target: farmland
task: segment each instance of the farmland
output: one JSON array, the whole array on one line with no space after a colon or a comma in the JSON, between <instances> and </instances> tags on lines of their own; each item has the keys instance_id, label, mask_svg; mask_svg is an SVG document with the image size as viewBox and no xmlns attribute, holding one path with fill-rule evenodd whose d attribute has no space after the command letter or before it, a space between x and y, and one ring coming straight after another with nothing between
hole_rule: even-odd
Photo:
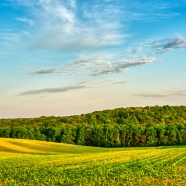
<instances>
[{"instance_id":1,"label":"farmland","mask_svg":"<svg viewBox=\"0 0 186 186\"><path fill-rule=\"evenodd\" d=\"M3 185L186 185L185 179L186 173L186 146L158 147L125 148L111 148L89 147L58 143L37 141L33 140L13 139L0 138L0 163L1 167L0 172L0 184Z\"/></svg>"}]
</instances>

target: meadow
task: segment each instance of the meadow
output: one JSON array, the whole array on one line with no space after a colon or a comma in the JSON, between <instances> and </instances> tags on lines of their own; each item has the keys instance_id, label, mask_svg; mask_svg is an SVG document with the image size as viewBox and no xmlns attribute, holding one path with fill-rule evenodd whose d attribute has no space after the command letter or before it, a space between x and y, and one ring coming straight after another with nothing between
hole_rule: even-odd
<instances>
[{"instance_id":1,"label":"meadow","mask_svg":"<svg viewBox=\"0 0 186 186\"><path fill-rule=\"evenodd\" d=\"M0 185L31 185L35 186L46 185L67 185L71 186L84 185L86 186L91 185L154 185L181 185L186 186L186 146L156 147L142 147L106 148L85 146L73 145L69 144L48 142L32 140L0 138Z\"/></svg>"}]
</instances>

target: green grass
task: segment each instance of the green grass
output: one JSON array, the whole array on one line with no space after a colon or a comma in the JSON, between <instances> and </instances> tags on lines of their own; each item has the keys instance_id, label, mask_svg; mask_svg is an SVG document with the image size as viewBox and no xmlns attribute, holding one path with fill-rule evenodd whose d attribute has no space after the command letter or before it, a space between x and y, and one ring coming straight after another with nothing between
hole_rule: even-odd
<instances>
[{"instance_id":1,"label":"green grass","mask_svg":"<svg viewBox=\"0 0 186 186\"><path fill-rule=\"evenodd\" d=\"M49 142L45 142L30 140L0 138L0 185L32 185L36 186L43 185L67 185L71 186L84 185L135 185L181 185L186 186L186 146L138 148L109 148L89 147L66 144L62 144Z\"/></svg>"}]
</instances>

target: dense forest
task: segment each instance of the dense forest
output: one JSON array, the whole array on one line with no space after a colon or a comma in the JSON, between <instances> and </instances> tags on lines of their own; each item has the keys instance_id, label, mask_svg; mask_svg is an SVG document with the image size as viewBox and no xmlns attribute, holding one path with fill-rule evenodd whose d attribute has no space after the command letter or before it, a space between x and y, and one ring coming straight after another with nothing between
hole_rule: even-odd
<instances>
[{"instance_id":1,"label":"dense forest","mask_svg":"<svg viewBox=\"0 0 186 186\"><path fill-rule=\"evenodd\" d=\"M171 145L186 144L186 106L156 106L152 107L139 107L119 108L112 110L97 111L92 113L85 114L65 117L56 117L52 116L48 117L30 118L8 119L0 119L0 137L33 139L67 143L93 146L112 147L135 146L146 146Z\"/></svg>"}]
</instances>

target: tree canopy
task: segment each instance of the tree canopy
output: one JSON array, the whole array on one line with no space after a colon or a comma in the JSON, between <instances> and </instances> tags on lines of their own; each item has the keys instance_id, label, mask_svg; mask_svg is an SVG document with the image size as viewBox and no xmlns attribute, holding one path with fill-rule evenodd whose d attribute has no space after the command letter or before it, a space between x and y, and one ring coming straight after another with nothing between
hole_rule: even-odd
<instances>
[{"instance_id":1,"label":"tree canopy","mask_svg":"<svg viewBox=\"0 0 186 186\"><path fill-rule=\"evenodd\" d=\"M120 108L112 110L97 111L92 113L84 114L75 116L61 117L56 117L52 116L48 117L32 118L6 119L0 119L0 137L13 138L18 138L42 140L82 145L106 147L140 146L174 145L186 144L186 106L155 106L153 107L140 107Z\"/></svg>"}]
</instances>

